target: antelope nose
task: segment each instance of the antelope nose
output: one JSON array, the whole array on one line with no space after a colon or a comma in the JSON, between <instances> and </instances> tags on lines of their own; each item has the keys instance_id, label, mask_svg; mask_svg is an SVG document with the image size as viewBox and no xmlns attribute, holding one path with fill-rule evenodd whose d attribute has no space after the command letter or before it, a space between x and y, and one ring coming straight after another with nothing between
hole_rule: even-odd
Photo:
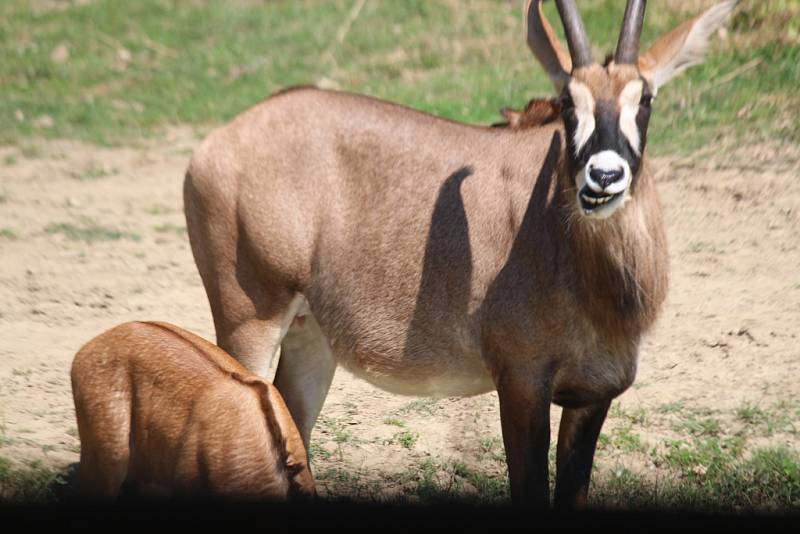
<instances>
[{"instance_id":1,"label":"antelope nose","mask_svg":"<svg viewBox=\"0 0 800 534\"><path fill-rule=\"evenodd\" d=\"M624 173L622 169L608 170L597 168L592 168L589 173L590 178L604 190L616 182L623 178Z\"/></svg>"}]
</instances>

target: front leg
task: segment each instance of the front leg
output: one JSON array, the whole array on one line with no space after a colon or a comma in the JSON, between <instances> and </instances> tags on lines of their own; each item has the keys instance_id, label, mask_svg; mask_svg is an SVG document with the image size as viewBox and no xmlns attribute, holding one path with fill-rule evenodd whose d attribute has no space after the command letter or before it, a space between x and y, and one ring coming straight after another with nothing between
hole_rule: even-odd
<instances>
[{"instance_id":1,"label":"front leg","mask_svg":"<svg viewBox=\"0 0 800 534\"><path fill-rule=\"evenodd\" d=\"M557 451L557 467L555 495L554 499L556 508L578 508L586 505L591 472L597 440L612 400L608 400L581 408L564 408L560 424Z\"/></svg>"},{"instance_id":2,"label":"front leg","mask_svg":"<svg viewBox=\"0 0 800 534\"><path fill-rule=\"evenodd\" d=\"M550 397L550 383L534 377L529 370L509 370L504 371L497 380L497 389L499 398L501 423L510 480L512 502L516 506L530 506L538 508L548 508L550 503L549 492L548 454L550 439L550 423L549 419Z\"/></svg>"}]
</instances>

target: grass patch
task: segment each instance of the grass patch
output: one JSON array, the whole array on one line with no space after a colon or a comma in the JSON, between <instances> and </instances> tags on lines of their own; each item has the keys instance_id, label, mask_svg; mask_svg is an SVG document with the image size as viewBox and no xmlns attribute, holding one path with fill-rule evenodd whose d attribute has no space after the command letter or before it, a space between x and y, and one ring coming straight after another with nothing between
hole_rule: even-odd
<instances>
[{"instance_id":1,"label":"grass patch","mask_svg":"<svg viewBox=\"0 0 800 534\"><path fill-rule=\"evenodd\" d=\"M665 442L666 452L660 454L654 453L654 463L659 466L665 466L673 470L682 477L693 479L708 475L712 477L729 470L732 465L741 457L744 447L744 439L740 436L723 438L695 438L691 442L684 440L672 440Z\"/></svg>"},{"instance_id":2,"label":"grass patch","mask_svg":"<svg viewBox=\"0 0 800 534\"><path fill-rule=\"evenodd\" d=\"M762 408L749 402L745 402L736 409L736 419L745 424L748 431L759 433L766 436L771 436L777 432L787 431L792 433L796 432L796 428L794 424L793 420L797 418L796 407L791 403L784 401L776 404L771 410Z\"/></svg>"},{"instance_id":3,"label":"grass patch","mask_svg":"<svg viewBox=\"0 0 800 534\"><path fill-rule=\"evenodd\" d=\"M408 403L397 410L398 414L420 413L422 414L433 415L435 411L438 400L430 398L421 398Z\"/></svg>"},{"instance_id":4,"label":"grass patch","mask_svg":"<svg viewBox=\"0 0 800 534\"><path fill-rule=\"evenodd\" d=\"M39 146L34 144L26 143L20 147L20 151L21 155L27 159L35 159L41 156L42 152Z\"/></svg>"},{"instance_id":5,"label":"grass patch","mask_svg":"<svg viewBox=\"0 0 800 534\"><path fill-rule=\"evenodd\" d=\"M646 452L646 447L639 435L632 431L631 426L623 426L614 432L610 445L626 453L637 452Z\"/></svg>"},{"instance_id":6,"label":"grass patch","mask_svg":"<svg viewBox=\"0 0 800 534\"><path fill-rule=\"evenodd\" d=\"M155 226L154 225L154 230L159 233L170 233L183 236L187 234L187 229L185 225L177 225L170 223L165 223Z\"/></svg>"},{"instance_id":7,"label":"grass patch","mask_svg":"<svg viewBox=\"0 0 800 534\"><path fill-rule=\"evenodd\" d=\"M89 243L107 241L115 241L123 239L127 239L135 241L140 241L142 237L137 234L123 231L100 225L88 219L84 219L83 224L79 226L71 223L53 223L46 226L44 230L48 234L53 235L60 234L73 241L82 241Z\"/></svg>"},{"instance_id":8,"label":"grass patch","mask_svg":"<svg viewBox=\"0 0 800 534\"><path fill-rule=\"evenodd\" d=\"M320 415L318 419L318 424L321 429L330 436L336 445L336 449L337 455L340 461L344 461L344 456L343 445L350 443L356 443L360 441L349 429L345 421L337 418Z\"/></svg>"},{"instance_id":9,"label":"grass patch","mask_svg":"<svg viewBox=\"0 0 800 534\"><path fill-rule=\"evenodd\" d=\"M681 401L676 401L676 402L661 404L657 409L658 414L670 414L679 413L685 409L685 403Z\"/></svg>"},{"instance_id":10,"label":"grass patch","mask_svg":"<svg viewBox=\"0 0 800 534\"><path fill-rule=\"evenodd\" d=\"M116 168L108 168L100 164L92 163L84 170L74 176L81 181L92 181L104 178L118 174L119 170Z\"/></svg>"},{"instance_id":11,"label":"grass patch","mask_svg":"<svg viewBox=\"0 0 800 534\"><path fill-rule=\"evenodd\" d=\"M53 501L53 487L62 482L60 475L57 471L45 466L41 461L33 461L22 467L16 466L7 458L0 456L0 502L7 503L44 503Z\"/></svg>"},{"instance_id":12,"label":"grass patch","mask_svg":"<svg viewBox=\"0 0 800 534\"><path fill-rule=\"evenodd\" d=\"M325 429L331 434L333 439L337 444L346 443L355 439L352 433L347 428L346 424L337 418L323 416L321 415L318 420L320 426Z\"/></svg>"},{"instance_id":13,"label":"grass patch","mask_svg":"<svg viewBox=\"0 0 800 534\"><path fill-rule=\"evenodd\" d=\"M677 432L687 432L691 435L696 436L719 436L722 430L718 419L711 417L699 418L692 415L673 426L673 430Z\"/></svg>"},{"instance_id":14,"label":"grass patch","mask_svg":"<svg viewBox=\"0 0 800 534\"><path fill-rule=\"evenodd\" d=\"M462 478L473 486L477 491L481 503L493 503L506 500L510 498L510 491L507 474L497 475L491 476L468 467L464 463L457 462L453 464L453 474Z\"/></svg>"},{"instance_id":15,"label":"grass patch","mask_svg":"<svg viewBox=\"0 0 800 534\"><path fill-rule=\"evenodd\" d=\"M16 233L13 229L5 227L1 228L0 229L0 238L11 240L16 240L18 237Z\"/></svg>"},{"instance_id":16,"label":"grass patch","mask_svg":"<svg viewBox=\"0 0 800 534\"><path fill-rule=\"evenodd\" d=\"M167 206L160 204L155 204L143 209L147 214L154 215L162 215L171 213L175 211L175 210Z\"/></svg>"},{"instance_id":17,"label":"grass patch","mask_svg":"<svg viewBox=\"0 0 800 534\"><path fill-rule=\"evenodd\" d=\"M348 470L336 467L322 470L316 475L317 480L326 482L338 486L343 486L348 487L351 489L358 484L360 477Z\"/></svg>"},{"instance_id":18,"label":"grass patch","mask_svg":"<svg viewBox=\"0 0 800 534\"><path fill-rule=\"evenodd\" d=\"M684 510L718 512L770 512L795 513L800 511L800 459L796 452L783 447L758 449L747 459L741 459L734 453L727 453L709 440L697 443L693 458L702 457L713 460L702 469L698 469L695 461L680 463L684 476L665 476L654 479L635 473L625 468L618 468L594 483L590 495L591 505L606 508L621 508L633 510Z\"/></svg>"},{"instance_id":19,"label":"grass patch","mask_svg":"<svg viewBox=\"0 0 800 534\"><path fill-rule=\"evenodd\" d=\"M496 462L505 463L506 459L504 445L502 439L498 437L492 436L482 438L479 443L480 445L480 450L479 459L482 460L488 458Z\"/></svg>"},{"instance_id":20,"label":"grass patch","mask_svg":"<svg viewBox=\"0 0 800 534\"><path fill-rule=\"evenodd\" d=\"M485 504L508 501L510 495L506 474L498 475L490 475L477 471L458 461L437 461L430 458L426 459L411 466L398 476L393 477L393 481L402 485L406 496L418 499L421 504L431 504L447 502L468 502ZM467 491L467 484L475 491Z\"/></svg>"},{"instance_id":21,"label":"grass patch","mask_svg":"<svg viewBox=\"0 0 800 534\"><path fill-rule=\"evenodd\" d=\"M390 418L385 418L383 421L384 424L398 427L405 428L406 424L405 422L399 419L388 417Z\"/></svg>"},{"instance_id":22,"label":"grass patch","mask_svg":"<svg viewBox=\"0 0 800 534\"><path fill-rule=\"evenodd\" d=\"M318 459L327 460L332 457L332 453L315 442L311 442L309 446L308 452L309 462L313 462Z\"/></svg>"},{"instance_id":23,"label":"grass patch","mask_svg":"<svg viewBox=\"0 0 800 534\"><path fill-rule=\"evenodd\" d=\"M402 446L407 449L412 449L416 443L419 437L418 433L410 431L404 431L394 435L393 440L397 442Z\"/></svg>"},{"instance_id":24,"label":"grass patch","mask_svg":"<svg viewBox=\"0 0 800 534\"><path fill-rule=\"evenodd\" d=\"M103 1L76 4L60 9L47 9L26 0L7 0L0 5L0 88L0 143L16 142L36 136L82 139L104 144L160 133L171 124L192 124L208 127L225 122L277 90L290 85L316 83L380 97L460 121L487 124L499 119L498 110L504 106L522 107L532 96L553 94L551 85L525 44L520 2L484 0L462 3L445 0L367 3L347 27L352 0L334 0L321 4L313 0L228 3L221 2ZM714 42L707 64L694 68L659 92L649 134L656 151L695 150L729 136L795 142L800 139L800 125L791 111L800 107L796 81L800 76L800 40L797 35L800 9L796 0L765 3L758 0L743 0L724 43ZM614 49L624 4L614 0L598 0L580 5L597 58ZM692 15L673 1L648 12L642 42L646 44ZM549 1L544 9L555 23L555 6Z\"/></svg>"}]
</instances>

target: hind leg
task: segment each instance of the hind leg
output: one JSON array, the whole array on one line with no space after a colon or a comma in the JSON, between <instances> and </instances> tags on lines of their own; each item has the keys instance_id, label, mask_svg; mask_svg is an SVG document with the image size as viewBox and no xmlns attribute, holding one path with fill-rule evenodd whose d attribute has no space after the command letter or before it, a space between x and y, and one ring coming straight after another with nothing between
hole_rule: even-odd
<instances>
[{"instance_id":1,"label":"hind leg","mask_svg":"<svg viewBox=\"0 0 800 534\"><path fill-rule=\"evenodd\" d=\"M81 448L78 470L78 490L81 495L93 499L114 499L118 496L120 489L128 474L130 453L129 443L130 423L129 401L125 399L117 402L88 407L81 401L76 402L76 411Z\"/></svg>"},{"instance_id":2,"label":"hind leg","mask_svg":"<svg viewBox=\"0 0 800 534\"><path fill-rule=\"evenodd\" d=\"M301 297L280 282L268 283L271 277L258 269L252 252L245 247L234 217L223 210L219 214L216 205L206 206L197 192L191 176L187 176L184 193L187 224L192 251L209 301L217 336L217 344L250 370L264 377L289 325Z\"/></svg>"},{"instance_id":3,"label":"hind leg","mask_svg":"<svg viewBox=\"0 0 800 534\"><path fill-rule=\"evenodd\" d=\"M308 314L301 326L293 323L281 345L281 354L275 378L274 384L281 394L297 426L307 450L309 446L311 432L324 403L336 369L336 362L326 338L313 315Z\"/></svg>"},{"instance_id":4,"label":"hind leg","mask_svg":"<svg viewBox=\"0 0 800 534\"><path fill-rule=\"evenodd\" d=\"M277 305L267 316L260 316L256 314L251 317L238 320L230 320L230 316L224 312L214 314L217 337L217 344L224 350L233 356L249 370L261 376L266 376L278 351L281 341L287 330L295 312L297 297L283 296L279 299L273 299L272 303Z\"/></svg>"},{"instance_id":5,"label":"hind leg","mask_svg":"<svg viewBox=\"0 0 800 534\"><path fill-rule=\"evenodd\" d=\"M217 336L217 344L250 370L264 377L288 326L287 319L296 294L281 282L268 283L276 278L275 273L264 272L263 263L259 263L254 252L246 246L247 240L236 216L235 205L224 186L225 180L216 180L214 175L187 173L184 185L184 206L191 249L209 301Z\"/></svg>"},{"instance_id":6,"label":"hind leg","mask_svg":"<svg viewBox=\"0 0 800 534\"><path fill-rule=\"evenodd\" d=\"M209 300L217 336L217 345L230 354L249 370L262 376L266 376L273 358L290 323L299 298L286 288L265 286L257 277L255 270L243 259L236 265L215 265L213 269L200 269Z\"/></svg>"}]
</instances>

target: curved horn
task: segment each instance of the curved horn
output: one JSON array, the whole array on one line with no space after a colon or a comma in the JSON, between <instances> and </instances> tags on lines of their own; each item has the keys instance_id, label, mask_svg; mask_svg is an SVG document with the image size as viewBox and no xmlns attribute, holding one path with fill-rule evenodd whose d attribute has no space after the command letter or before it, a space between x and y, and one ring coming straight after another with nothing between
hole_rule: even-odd
<instances>
[{"instance_id":1,"label":"curved horn","mask_svg":"<svg viewBox=\"0 0 800 534\"><path fill-rule=\"evenodd\" d=\"M645 9L646 7L646 0L628 0L623 20L623 24L619 38L615 56L615 63L620 64L636 64L638 60L639 48L639 41L642 29Z\"/></svg>"},{"instance_id":2,"label":"curved horn","mask_svg":"<svg viewBox=\"0 0 800 534\"><path fill-rule=\"evenodd\" d=\"M556 0L558 11L563 24L573 65L573 69L589 65L593 63L590 44L578 10L574 0Z\"/></svg>"}]
</instances>

